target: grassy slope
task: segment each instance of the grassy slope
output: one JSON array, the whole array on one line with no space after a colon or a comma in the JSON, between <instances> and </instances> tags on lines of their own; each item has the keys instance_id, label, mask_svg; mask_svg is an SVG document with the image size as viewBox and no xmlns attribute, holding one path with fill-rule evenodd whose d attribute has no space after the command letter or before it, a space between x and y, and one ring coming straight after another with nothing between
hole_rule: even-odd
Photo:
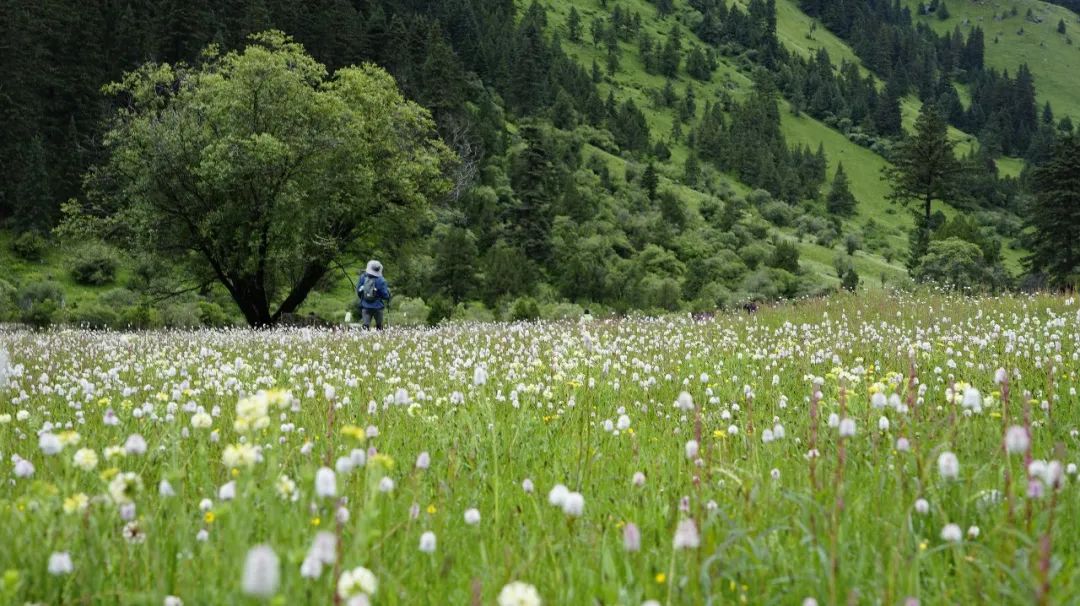
<instances>
[{"instance_id":1,"label":"grassy slope","mask_svg":"<svg viewBox=\"0 0 1080 606\"><path fill-rule=\"evenodd\" d=\"M958 25L965 33L976 24L984 29L986 40L986 65L1014 73L1020 64L1027 62L1035 78L1036 90L1040 102L1050 102L1057 117L1070 116L1075 120L1080 119L1080 46L1080 17L1068 9L1036 0L990 0L975 2L968 0L953 0L947 3L951 17L943 22L934 15L919 18L939 32L951 31ZM995 20L993 16L1006 14L1014 5L1019 13L1016 17L1008 16L1001 20ZM1064 20L1067 27L1066 36L1056 32L1059 20ZM1042 23L1035 23L1025 18L1029 8ZM914 9L919 0L905 0L906 4ZM1068 37L1073 37L1073 44L1068 43Z\"/></svg>"},{"instance_id":2,"label":"grassy slope","mask_svg":"<svg viewBox=\"0 0 1080 606\"><path fill-rule=\"evenodd\" d=\"M10 230L0 230L0 279L8 282L16 287L33 282L46 281L55 281L61 285L65 293L65 305L74 306L93 301L99 295L126 282L130 275L130 271L122 266L118 272L116 284L97 287L79 285L72 279L69 267L77 251L67 248L50 247L41 262L29 262L21 259L12 253L11 246L15 236Z\"/></svg>"},{"instance_id":3,"label":"grassy slope","mask_svg":"<svg viewBox=\"0 0 1080 606\"><path fill-rule=\"evenodd\" d=\"M851 189L860 202L859 215L850 222L861 226L871 216L889 232L888 240L895 250L906 249L905 230L911 225L907 213L890 206L884 197L888 189L879 179L880 172L886 163L880 156L847 140L842 134L805 114L797 117L784 110L782 128L790 143L804 144L816 148L819 143L823 144L830 163L830 177L839 162L843 162L851 177ZM623 43L619 71L600 88L605 96L612 89L619 100L630 98L645 112L655 137L668 137L674 118L672 110L654 107L649 92L662 88L667 78L645 72L635 43ZM590 66L594 58L601 66L605 65L606 51L593 45L586 28L594 16L607 16L609 9L602 8L598 0L572 3L557 1L550 3L549 22L563 32L564 48L584 65ZM778 31L784 43L807 55L817 51L815 44L822 41L834 59L842 57L855 60L853 53L843 42L820 27L815 33L815 41L807 41L799 31L804 27L797 19L807 19L794 5L782 0L778 5ZM720 66L709 83L696 82L683 73L674 81L681 96L689 84L694 87L700 113L706 100L717 96L725 89L738 99L750 89L750 79L722 57ZM641 13L644 29L662 42L675 17L659 20L653 5L642 0L631 0L621 3L622 8ZM804 241L799 245L807 269L832 282L834 278L831 262L836 253ZM898 277L906 272L896 259L891 265L879 256L862 253L857 256L857 268L876 276L883 272ZM566 42L565 20L571 5L576 6L586 30L581 44ZM672 147L672 164L661 173L677 179L688 151L684 143ZM702 194L677 185L686 198L696 198ZM690 31L684 39L698 45L704 45ZM746 189L729 179L737 191Z\"/></svg>"}]
</instances>

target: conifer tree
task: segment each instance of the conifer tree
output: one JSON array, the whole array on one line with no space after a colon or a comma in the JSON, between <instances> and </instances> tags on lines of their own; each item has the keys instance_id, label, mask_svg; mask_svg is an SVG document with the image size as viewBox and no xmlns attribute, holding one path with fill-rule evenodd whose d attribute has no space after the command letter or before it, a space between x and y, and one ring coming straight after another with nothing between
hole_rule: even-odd
<instances>
[{"instance_id":1,"label":"conifer tree","mask_svg":"<svg viewBox=\"0 0 1080 606\"><path fill-rule=\"evenodd\" d=\"M913 238L910 260L913 266L918 264L928 245L931 226L933 200L947 201L956 195L956 184L963 167L954 154L954 143L948 139L948 126L936 108L931 105L925 105L916 122L914 131L896 147L891 166L883 170L883 178L892 187L889 200L905 205L916 203L921 206L915 226L918 237Z\"/></svg>"},{"instance_id":2,"label":"conifer tree","mask_svg":"<svg viewBox=\"0 0 1080 606\"><path fill-rule=\"evenodd\" d=\"M839 163L829 193L826 199L826 206L829 213L845 217L853 215L856 209L856 200L851 192L849 188L849 180L843 167L842 163Z\"/></svg>"},{"instance_id":3,"label":"conifer tree","mask_svg":"<svg viewBox=\"0 0 1080 606\"><path fill-rule=\"evenodd\" d=\"M1030 242L1031 253L1025 261L1032 272L1046 274L1051 283L1060 286L1074 286L1080 270L1080 161L1080 136L1070 135L1058 141L1052 158L1044 165L1034 170L1033 179L1034 198L1028 210L1027 224L1033 233Z\"/></svg>"}]
</instances>

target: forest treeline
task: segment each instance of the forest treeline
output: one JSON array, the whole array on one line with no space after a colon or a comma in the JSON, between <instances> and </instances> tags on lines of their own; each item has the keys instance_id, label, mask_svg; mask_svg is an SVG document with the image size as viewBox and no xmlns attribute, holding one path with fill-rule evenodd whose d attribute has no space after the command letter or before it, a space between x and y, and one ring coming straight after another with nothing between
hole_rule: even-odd
<instances>
[{"instance_id":1,"label":"forest treeline","mask_svg":"<svg viewBox=\"0 0 1080 606\"><path fill-rule=\"evenodd\" d=\"M0 218L17 233L47 236L60 219L63 202L82 196L85 171L103 160L101 139L111 115L126 102L124 95L104 95L101 87L146 62L198 63L205 48L240 49L251 34L275 28L291 36L330 71L368 61L387 69L405 95L430 111L441 137L459 158L449 174L454 186L427 214L422 237L383 243L371 252L384 256L401 292L424 299L435 318L475 301L492 310L526 299L606 306L615 309L709 309L751 299L794 296L820 291L824 285L800 267L798 247L776 228L824 245L871 249L889 260L909 254L888 245L872 218L853 231L845 225L859 206L848 189L851 165L829 174L825 149L791 145L781 130L781 111L805 112L842 132L848 139L892 159L904 138L900 103L911 95L980 142L963 158L946 202L972 211L961 228L936 214L922 226L975 245L996 235L1020 235L1016 220L995 219L994 231L974 216L1007 217L1021 208L1026 184L998 176L993 161L1001 155L1022 156L1033 165L1050 160L1057 140L1073 129L1035 101L1035 82L1025 65L1012 74L985 68L983 31L940 36L913 21L910 10L888 1L803 0L802 9L850 43L864 65L835 61L823 49L806 59L779 42L775 0L750 0L744 7L726 0L654 1L645 15L615 0L602 0L588 10L571 4L565 20L540 2L521 7L511 0L326 0L304 3L281 0L114 0L92 4L67 0L1 0L0 5L0 114L6 135L0 145L7 178L0 182ZM666 80L645 105L617 86L613 75L637 65ZM753 80L748 90L699 95L722 61L736 66ZM860 281L851 264L838 255L836 275L853 288ZM749 195L737 195L726 183L725 173L751 188ZM656 112L671 113L671 129L656 129ZM569 47L586 49L593 61L579 61ZM134 260L132 274L144 277L151 269ZM971 101L961 103L955 84L966 86ZM998 266L1000 254L988 254L978 262Z\"/></svg>"}]
</instances>

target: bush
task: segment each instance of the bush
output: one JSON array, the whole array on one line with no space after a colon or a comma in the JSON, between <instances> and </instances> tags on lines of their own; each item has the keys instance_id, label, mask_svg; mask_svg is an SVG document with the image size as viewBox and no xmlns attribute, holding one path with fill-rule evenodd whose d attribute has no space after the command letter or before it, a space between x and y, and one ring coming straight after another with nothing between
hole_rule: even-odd
<instances>
[{"instance_id":1,"label":"bush","mask_svg":"<svg viewBox=\"0 0 1080 606\"><path fill-rule=\"evenodd\" d=\"M841 279L854 267L853 260L850 256L840 255L836 255L833 260L833 265L837 278Z\"/></svg>"},{"instance_id":2,"label":"bush","mask_svg":"<svg viewBox=\"0 0 1080 606\"><path fill-rule=\"evenodd\" d=\"M799 281L796 276L785 270L774 268L762 268L748 275L744 278L741 289L747 293L755 300L768 300L782 298L791 298L798 294L799 288Z\"/></svg>"},{"instance_id":3,"label":"bush","mask_svg":"<svg viewBox=\"0 0 1080 606\"><path fill-rule=\"evenodd\" d=\"M120 326L120 315L111 307L98 303L91 303L69 310L67 317L68 322L81 328L92 329L98 329L115 328Z\"/></svg>"},{"instance_id":4,"label":"bush","mask_svg":"<svg viewBox=\"0 0 1080 606\"><path fill-rule=\"evenodd\" d=\"M800 269L799 262L799 252L797 247L792 243L782 239L774 248L772 252L767 259L766 264L771 267L783 269L792 273L798 273Z\"/></svg>"},{"instance_id":5,"label":"bush","mask_svg":"<svg viewBox=\"0 0 1080 606\"><path fill-rule=\"evenodd\" d=\"M11 249L14 254L21 259L33 262L37 262L42 260L48 247L48 242L43 236L36 232L29 231L24 233L14 240L11 245Z\"/></svg>"},{"instance_id":6,"label":"bush","mask_svg":"<svg viewBox=\"0 0 1080 606\"><path fill-rule=\"evenodd\" d=\"M59 306L54 300L46 299L46 300L34 302L28 307L24 309L20 317L22 322L37 328L47 328L53 324L59 312Z\"/></svg>"},{"instance_id":7,"label":"bush","mask_svg":"<svg viewBox=\"0 0 1080 606\"><path fill-rule=\"evenodd\" d=\"M194 302L183 302L181 303L175 303L164 307L161 311L161 320L166 327L173 328L194 328L202 325L198 304Z\"/></svg>"},{"instance_id":8,"label":"bush","mask_svg":"<svg viewBox=\"0 0 1080 606\"><path fill-rule=\"evenodd\" d=\"M114 281L119 264L119 259L113 250L101 244L92 244L84 247L80 250L76 259L71 265L71 275L76 282L83 285L98 286L110 283Z\"/></svg>"},{"instance_id":9,"label":"bush","mask_svg":"<svg viewBox=\"0 0 1080 606\"><path fill-rule=\"evenodd\" d=\"M467 303L462 302L455 307L451 316L451 320L466 322L495 322L495 314L490 310L481 302L477 301Z\"/></svg>"},{"instance_id":10,"label":"bush","mask_svg":"<svg viewBox=\"0 0 1080 606\"><path fill-rule=\"evenodd\" d=\"M431 310L422 298L395 297L392 310L386 312L393 315L393 322L399 326L418 326L426 323Z\"/></svg>"},{"instance_id":11,"label":"bush","mask_svg":"<svg viewBox=\"0 0 1080 606\"><path fill-rule=\"evenodd\" d=\"M762 217L779 227L785 227L791 225L798 213L797 209L784 202L774 200L766 203L761 206L760 211Z\"/></svg>"},{"instance_id":12,"label":"bush","mask_svg":"<svg viewBox=\"0 0 1080 606\"><path fill-rule=\"evenodd\" d=\"M119 327L141 330L153 328L160 326L160 316L156 309L144 305L137 305L124 308L120 311Z\"/></svg>"},{"instance_id":13,"label":"bush","mask_svg":"<svg viewBox=\"0 0 1080 606\"><path fill-rule=\"evenodd\" d=\"M426 319L426 323L430 326L434 326L451 317L453 310L453 303L449 298L442 296L436 296L431 299L428 313Z\"/></svg>"},{"instance_id":14,"label":"bush","mask_svg":"<svg viewBox=\"0 0 1080 606\"><path fill-rule=\"evenodd\" d=\"M850 267L845 273L842 280L842 287L851 292L856 292L860 283L860 279L854 268Z\"/></svg>"},{"instance_id":15,"label":"bush","mask_svg":"<svg viewBox=\"0 0 1080 606\"><path fill-rule=\"evenodd\" d=\"M523 297L514 301L510 309L510 319L513 321L532 321L540 318L540 310L537 301L531 297Z\"/></svg>"},{"instance_id":16,"label":"bush","mask_svg":"<svg viewBox=\"0 0 1080 606\"><path fill-rule=\"evenodd\" d=\"M228 315L221 306L214 302L208 301L199 301L197 304L199 321L204 326L212 328L219 328L229 326L234 324Z\"/></svg>"},{"instance_id":17,"label":"bush","mask_svg":"<svg viewBox=\"0 0 1080 606\"><path fill-rule=\"evenodd\" d=\"M636 292L637 298L634 303L636 307L648 310L661 309L671 311L677 310L682 299L682 289L680 283L669 274L663 275L649 274L644 277L639 284Z\"/></svg>"},{"instance_id":18,"label":"bush","mask_svg":"<svg viewBox=\"0 0 1080 606\"><path fill-rule=\"evenodd\" d=\"M854 234L846 234L844 241L845 249L848 255L852 255L860 249L862 245L860 238Z\"/></svg>"},{"instance_id":19,"label":"bush","mask_svg":"<svg viewBox=\"0 0 1080 606\"><path fill-rule=\"evenodd\" d=\"M772 195L767 191L763 189L756 189L747 195L747 201L752 205L759 208L769 202L773 201Z\"/></svg>"},{"instance_id":20,"label":"bush","mask_svg":"<svg viewBox=\"0 0 1080 606\"><path fill-rule=\"evenodd\" d=\"M16 297L17 289L5 280L0 279L0 321L5 321L17 319L18 314L18 309L16 305Z\"/></svg>"},{"instance_id":21,"label":"bush","mask_svg":"<svg viewBox=\"0 0 1080 606\"><path fill-rule=\"evenodd\" d=\"M63 289L59 284L53 281L43 281L28 284L18 290L15 296L15 301L18 308L24 313L29 311L34 305L50 301L54 304L54 309L62 308L65 300Z\"/></svg>"},{"instance_id":22,"label":"bush","mask_svg":"<svg viewBox=\"0 0 1080 606\"><path fill-rule=\"evenodd\" d=\"M730 290L722 284L715 282L710 282L703 287L692 305L693 312L709 312L725 308L731 304L732 300L732 294Z\"/></svg>"},{"instance_id":23,"label":"bush","mask_svg":"<svg viewBox=\"0 0 1080 606\"><path fill-rule=\"evenodd\" d=\"M756 269L770 254L769 249L763 244L759 242L753 242L743 247L738 253L740 257L748 268L752 270Z\"/></svg>"},{"instance_id":24,"label":"bush","mask_svg":"<svg viewBox=\"0 0 1080 606\"><path fill-rule=\"evenodd\" d=\"M550 320L575 320L581 318L584 313L584 309L580 305L569 302L560 302L547 304L540 306L540 314L542 318Z\"/></svg>"},{"instance_id":25,"label":"bush","mask_svg":"<svg viewBox=\"0 0 1080 606\"><path fill-rule=\"evenodd\" d=\"M114 288L104 293L98 297L97 302L102 305L117 310L127 307L139 304L139 295L133 291L125 288Z\"/></svg>"}]
</instances>

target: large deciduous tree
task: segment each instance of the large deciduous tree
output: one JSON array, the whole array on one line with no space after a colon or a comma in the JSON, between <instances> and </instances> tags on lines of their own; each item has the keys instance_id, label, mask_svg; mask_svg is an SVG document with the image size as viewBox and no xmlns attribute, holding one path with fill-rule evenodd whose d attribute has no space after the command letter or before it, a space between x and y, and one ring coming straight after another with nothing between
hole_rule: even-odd
<instances>
[{"instance_id":1,"label":"large deciduous tree","mask_svg":"<svg viewBox=\"0 0 1080 606\"><path fill-rule=\"evenodd\" d=\"M299 306L342 251L357 241L370 248L415 229L430 200L449 190L444 169L455 158L435 134L428 111L402 97L392 77L374 65L343 68L331 75L298 44L278 31L252 35L250 44L241 51L220 54L211 46L197 65L146 64L104 90L120 102L105 139L107 158L86 177L86 200L68 205L65 227L70 233L94 232L133 251L174 260L185 275L176 278L223 284L251 326L270 325Z\"/></svg>"}]
</instances>

